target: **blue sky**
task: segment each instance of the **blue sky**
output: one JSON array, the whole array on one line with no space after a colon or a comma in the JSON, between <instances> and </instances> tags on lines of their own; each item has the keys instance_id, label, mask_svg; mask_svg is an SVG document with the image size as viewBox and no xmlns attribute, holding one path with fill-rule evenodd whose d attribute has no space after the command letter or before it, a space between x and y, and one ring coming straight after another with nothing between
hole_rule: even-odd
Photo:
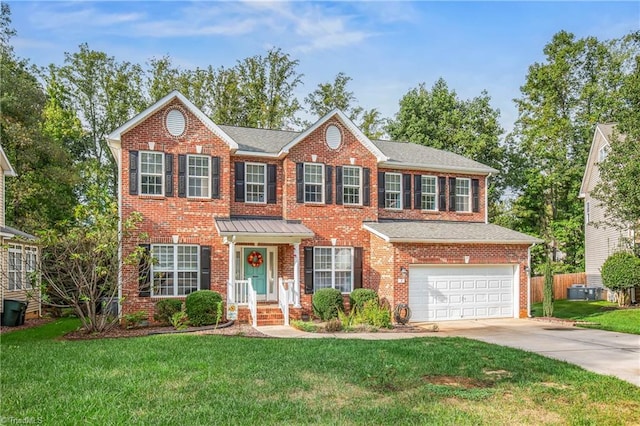
<instances>
[{"instance_id":1,"label":"blue sky","mask_svg":"<svg viewBox=\"0 0 640 426\"><path fill-rule=\"evenodd\" d=\"M566 30L580 37L593 35L601 39L617 38L640 28L640 2L506 2L436 2L382 1L360 2L337 1L329 2L244 2L201 1L195 2L10 2L13 25L19 34L12 40L17 55L39 65L62 64L65 52L75 52L83 42L120 60L143 64L151 58L169 55L175 64L184 68L232 66L240 59L265 52L271 47L279 47L301 62L297 70L305 75L297 94L300 101L320 83L331 81L341 70L354 79L349 86L363 108L377 108L387 118L397 113L399 100L407 91L424 81L429 88L440 76L463 98L472 98L486 88L492 98L492 105L501 110L501 122L508 131L518 115L512 99L518 97L529 66L544 59L542 49L557 31Z\"/></svg>"}]
</instances>

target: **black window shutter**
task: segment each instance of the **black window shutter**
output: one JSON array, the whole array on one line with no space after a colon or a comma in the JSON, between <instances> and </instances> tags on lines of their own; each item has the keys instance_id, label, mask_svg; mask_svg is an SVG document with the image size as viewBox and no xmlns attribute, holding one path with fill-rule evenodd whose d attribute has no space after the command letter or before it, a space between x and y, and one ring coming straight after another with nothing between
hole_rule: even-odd
<instances>
[{"instance_id":1,"label":"black window shutter","mask_svg":"<svg viewBox=\"0 0 640 426\"><path fill-rule=\"evenodd\" d=\"M313 263L313 247L304 247L304 290L305 294L313 294L314 290L313 279L314 274Z\"/></svg>"},{"instance_id":2,"label":"black window shutter","mask_svg":"<svg viewBox=\"0 0 640 426\"><path fill-rule=\"evenodd\" d=\"M138 195L138 151L130 151L129 154L129 195Z\"/></svg>"},{"instance_id":3,"label":"black window shutter","mask_svg":"<svg viewBox=\"0 0 640 426\"><path fill-rule=\"evenodd\" d=\"M342 167L340 166L336 166L336 204L338 205L342 205L343 203L343 196L342 175Z\"/></svg>"},{"instance_id":4,"label":"black window shutter","mask_svg":"<svg viewBox=\"0 0 640 426\"><path fill-rule=\"evenodd\" d=\"M370 206L370 169L368 168L363 168L363 181L362 192L363 190L362 198L363 206Z\"/></svg>"},{"instance_id":5,"label":"black window shutter","mask_svg":"<svg viewBox=\"0 0 640 426\"><path fill-rule=\"evenodd\" d=\"M449 211L456 211L456 178L449 178Z\"/></svg>"},{"instance_id":6,"label":"black window shutter","mask_svg":"<svg viewBox=\"0 0 640 426\"><path fill-rule=\"evenodd\" d=\"M333 166L325 166L325 204L333 204L333 189L332 191L333 185Z\"/></svg>"},{"instance_id":7,"label":"black window shutter","mask_svg":"<svg viewBox=\"0 0 640 426\"><path fill-rule=\"evenodd\" d=\"M475 212L479 212L479 180L477 179L472 179L471 184L472 182L472 211Z\"/></svg>"},{"instance_id":8,"label":"black window shutter","mask_svg":"<svg viewBox=\"0 0 640 426\"><path fill-rule=\"evenodd\" d=\"M173 158L174 158L173 154L165 154L165 196L170 197L174 196L173 191Z\"/></svg>"},{"instance_id":9,"label":"black window shutter","mask_svg":"<svg viewBox=\"0 0 640 426\"><path fill-rule=\"evenodd\" d=\"M245 202L245 162L235 162L235 202Z\"/></svg>"},{"instance_id":10,"label":"black window shutter","mask_svg":"<svg viewBox=\"0 0 640 426\"><path fill-rule=\"evenodd\" d=\"M200 290L210 290L211 286L211 246L200 246Z\"/></svg>"},{"instance_id":11,"label":"black window shutter","mask_svg":"<svg viewBox=\"0 0 640 426\"><path fill-rule=\"evenodd\" d=\"M220 157L215 156L211 158L211 197L216 199L220 198Z\"/></svg>"},{"instance_id":12,"label":"black window shutter","mask_svg":"<svg viewBox=\"0 0 640 426\"><path fill-rule=\"evenodd\" d=\"M267 204L276 204L277 200L277 166L272 164L267 164Z\"/></svg>"},{"instance_id":13,"label":"black window shutter","mask_svg":"<svg viewBox=\"0 0 640 426\"><path fill-rule=\"evenodd\" d=\"M385 173L383 172L378 172L378 183L377 181L378 187L378 207L383 208L385 207Z\"/></svg>"},{"instance_id":14,"label":"black window shutter","mask_svg":"<svg viewBox=\"0 0 640 426\"><path fill-rule=\"evenodd\" d=\"M439 177L438 180L438 197L439 199L438 204L438 209L441 211L446 211L446 177Z\"/></svg>"},{"instance_id":15,"label":"black window shutter","mask_svg":"<svg viewBox=\"0 0 640 426\"><path fill-rule=\"evenodd\" d=\"M411 174L402 174L403 182L403 193L404 197L403 198L403 209L411 209L412 205L411 188Z\"/></svg>"},{"instance_id":16,"label":"black window shutter","mask_svg":"<svg viewBox=\"0 0 640 426\"><path fill-rule=\"evenodd\" d=\"M139 290L138 297L150 297L151 293L151 279L150 272L151 264L150 244L142 244L138 246L141 247L143 251L142 256L139 262L139 272L138 279L139 283L138 286Z\"/></svg>"},{"instance_id":17,"label":"black window shutter","mask_svg":"<svg viewBox=\"0 0 640 426\"><path fill-rule=\"evenodd\" d=\"M421 209L422 207L421 188L422 176L420 175L414 175L414 209Z\"/></svg>"},{"instance_id":18,"label":"black window shutter","mask_svg":"<svg viewBox=\"0 0 640 426\"><path fill-rule=\"evenodd\" d=\"M353 269L354 277L354 282L353 289L362 288L363 274L363 247L354 247L354 271Z\"/></svg>"},{"instance_id":19,"label":"black window shutter","mask_svg":"<svg viewBox=\"0 0 640 426\"><path fill-rule=\"evenodd\" d=\"M185 154L179 154L178 157L178 197L186 197L187 189L186 175L187 163L187 159Z\"/></svg>"},{"instance_id":20,"label":"black window shutter","mask_svg":"<svg viewBox=\"0 0 640 426\"><path fill-rule=\"evenodd\" d=\"M305 199L304 188L304 163L296 163L296 203L304 203Z\"/></svg>"}]
</instances>

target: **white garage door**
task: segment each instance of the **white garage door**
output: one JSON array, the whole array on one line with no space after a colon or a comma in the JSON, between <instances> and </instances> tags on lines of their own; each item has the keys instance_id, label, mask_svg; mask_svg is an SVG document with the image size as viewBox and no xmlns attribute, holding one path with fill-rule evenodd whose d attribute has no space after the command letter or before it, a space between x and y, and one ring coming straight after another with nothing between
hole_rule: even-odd
<instances>
[{"instance_id":1,"label":"white garage door","mask_svg":"<svg viewBox=\"0 0 640 426\"><path fill-rule=\"evenodd\" d=\"M409 306L412 312L411 321L439 321L446 320L514 317L514 277L513 266L508 265L488 266L416 266L410 266L409 277Z\"/></svg>"}]
</instances>

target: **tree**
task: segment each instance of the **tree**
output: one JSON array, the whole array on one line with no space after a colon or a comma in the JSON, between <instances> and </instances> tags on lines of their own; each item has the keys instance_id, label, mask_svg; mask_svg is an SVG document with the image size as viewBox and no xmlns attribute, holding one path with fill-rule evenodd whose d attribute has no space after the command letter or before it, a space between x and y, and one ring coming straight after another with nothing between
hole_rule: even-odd
<instances>
[{"instance_id":1,"label":"tree","mask_svg":"<svg viewBox=\"0 0 640 426\"><path fill-rule=\"evenodd\" d=\"M629 48L618 41L602 42L593 37L578 39L572 34L561 30L544 48L545 62L531 65L521 90L523 96L516 100L519 112L513 133L508 137L510 185L517 195L513 203L517 229L544 238L551 250L555 271L573 272L584 269L583 205L577 196L589 149L595 123L610 121L622 106L620 91L628 65ZM541 246L532 252L534 265L543 265L546 250Z\"/></svg>"},{"instance_id":2,"label":"tree","mask_svg":"<svg viewBox=\"0 0 640 426\"><path fill-rule=\"evenodd\" d=\"M2 84L2 92L0 96L0 138L4 149L18 175L6 181L6 211L6 222L24 231L33 233L37 230L56 226L61 221L68 218L77 201L74 189L77 180L72 165L71 157L65 145L48 126L51 122L52 109L45 92L27 61L15 57L9 39L16 32L7 27L11 23L9 6L2 2L2 17L0 21L2 38L0 65L0 80Z\"/></svg>"},{"instance_id":3,"label":"tree","mask_svg":"<svg viewBox=\"0 0 640 426\"><path fill-rule=\"evenodd\" d=\"M308 112L319 118L325 115L333 109L338 108L353 121L357 120L363 111L361 107L354 105L357 100L353 93L347 90L347 84L353 79L341 71L336 76L333 82L318 84L317 89L305 97L304 102L308 107Z\"/></svg>"},{"instance_id":4,"label":"tree","mask_svg":"<svg viewBox=\"0 0 640 426\"><path fill-rule=\"evenodd\" d=\"M543 299L543 316L548 317L552 317L554 308L553 281L553 274L551 264L549 258L547 258L547 262L545 265L544 276Z\"/></svg>"},{"instance_id":5,"label":"tree","mask_svg":"<svg viewBox=\"0 0 640 426\"><path fill-rule=\"evenodd\" d=\"M616 293L619 306L625 306L629 304L630 299L629 290L636 286L640 286L640 259L631 253L627 252L617 252L608 257L601 268L601 274L604 285L608 288Z\"/></svg>"},{"instance_id":6,"label":"tree","mask_svg":"<svg viewBox=\"0 0 640 426\"><path fill-rule=\"evenodd\" d=\"M441 78L428 90L424 83L406 93L400 101L400 108L394 120L389 121L387 131L393 140L403 140L453 152L467 157L500 170L503 169L505 150L500 143L500 135L504 132L499 123L499 111L490 106L490 97L486 91L471 100L460 100L455 91L449 89L446 82ZM505 178L501 174L491 180L489 191L490 206L498 202L505 186Z\"/></svg>"},{"instance_id":7,"label":"tree","mask_svg":"<svg viewBox=\"0 0 640 426\"><path fill-rule=\"evenodd\" d=\"M594 188L593 197L600 200L605 207L606 221L608 225L625 229L637 229L640 224L640 182L638 178L640 174L640 122L640 52L636 50L632 72L625 79L621 91L624 104L617 115L617 125L613 134L609 152L606 158L598 164L600 176L600 183ZM627 41L640 45L640 31L629 36Z\"/></svg>"},{"instance_id":8,"label":"tree","mask_svg":"<svg viewBox=\"0 0 640 426\"><path fill-rule=\"evenodd\" d=\"M40 233L40 243L43 249L41 264L41 284L44 304L55 307L71 307L82 323L84 330L89 333L106 331L118 322L118 316L109 312L108 305L113 301L118 301L118 276L125 282L138 279L136 274L121 274L118 258L119 237L117 204L111 197L106 188L93 184L88 192L86 202L75 207L73 224L63 231L47 230ZM134 215L122 222L122 238L131 237L142 216ZM141 249L136 249L124 260L124 264L137 264L143 254Z\"/></svg>"}]
</instances>

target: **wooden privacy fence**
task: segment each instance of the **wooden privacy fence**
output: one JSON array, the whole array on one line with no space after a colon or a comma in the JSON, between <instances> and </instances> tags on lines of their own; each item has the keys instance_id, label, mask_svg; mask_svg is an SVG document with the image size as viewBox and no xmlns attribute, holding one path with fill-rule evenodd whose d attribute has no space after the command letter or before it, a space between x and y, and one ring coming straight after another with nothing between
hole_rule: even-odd
<instances>
[{"instance_id":1,"label":"wooden privacy fence","mask_svg":"<svg viewBox=\"0 0 640 426\"><path fill-rule=\"evenodd\" d=\"M554 275L553 280L553 292L555 300L567 299L567 288L568 288L575 284L586 284L586 273L582 272L579 273ZM544 276L538 276L536 277L531 277L530 298L531 303L543 302L543 296Z\"/></svg>"}]
</instances>

